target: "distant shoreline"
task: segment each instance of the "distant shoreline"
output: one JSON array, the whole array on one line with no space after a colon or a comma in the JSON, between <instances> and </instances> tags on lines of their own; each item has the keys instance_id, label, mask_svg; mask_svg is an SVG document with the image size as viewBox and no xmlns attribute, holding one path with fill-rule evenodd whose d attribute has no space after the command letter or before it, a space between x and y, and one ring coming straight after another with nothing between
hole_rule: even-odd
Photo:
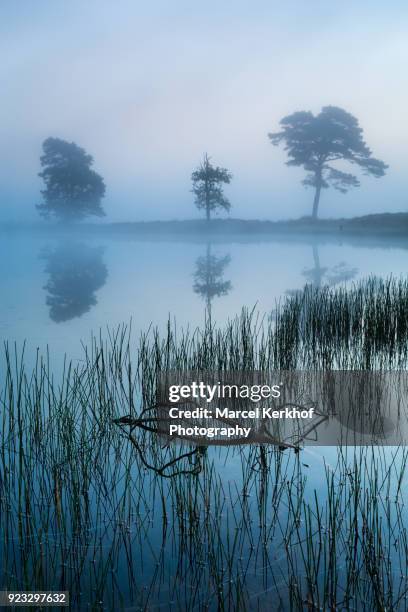
<instances>
[{"instance_id":1,"label":"distant shoreline","mask_svg":"<svg viewBox=\"0 0 408 612\"><path fill-rule=\"evenodd\" d=\"M338 236L349 234L360 234L382 236L408 236L408 213L383 213L351 218L313 220L309 217L291 220L275 221L234 219L215 219L208 222L204 220L164 221L153 221L126 223L113 223L102 226L116 231L131 232L146 232L155 234L162 233L195 233L211 235L224 234L253 234L257 235L266 234L334 234Z\"/></svg>"},{"instance_id":2,"label":"distant shoreline","mask_svg":"<svg viewBox=\"0 0 408 612\"><path fill-rule=\"evenodd\" d=\"M205 220L140 221L132 222L100 223L92 223L86 222L69 226L52 223L25 224L9 223L0 224L0 231L20 230L49 231L60 233L73 233L80 234L85 233L100 234L111 233L138 237L143 236L151 238L170 237L186 237L206 239L211 238L232 237L244 239L253 237L268 238L288 237L292 235L298 237L344 237L389 238L408 239L408 213L382 213L350 218L330 219L322 219L314 221L309 217L291 220L277 221L248 220L231 218L227 219L213 219L209 223Z\"/></svg>"}]
</instances>

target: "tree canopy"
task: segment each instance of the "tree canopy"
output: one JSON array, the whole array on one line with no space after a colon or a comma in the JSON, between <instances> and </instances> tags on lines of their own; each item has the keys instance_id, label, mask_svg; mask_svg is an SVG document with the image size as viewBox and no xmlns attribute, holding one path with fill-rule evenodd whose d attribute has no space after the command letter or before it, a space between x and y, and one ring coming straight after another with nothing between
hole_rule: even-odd
<instances>
[{"instance_id":1,"label":"tree canopy","mask_svg":"<svg viewBox=\"0 0 408 612\"><path fill-rule=\"evenodd\" d=\"M47 138L43 144L43 154L40 159L42 170L39 174L45 184L45 188L42 192L43 202L37 206L39 213L46 218L53 216L62 221L71 221L80 220L88 216L93 215L100 217L105 215L101 205L101 200L105 194L105 185L101 176L92 169L93 158L75 143L71 143L58 138Z\"/></svg>"},{"instance_id":2,"label":"tree canopy","mask_svg":"<svg viewBox=\"0 0 408 612\"><path fill-rule=\"evenodd\" d=\"M312 217L317 218L321 189L331 186L343 193L347 192L350 187L357 187L361 184L356 176L333 166L334 162L345 161L360 167L364 174L378 178L383 176L388 166L382 161L373 157L371 151L363 139L363 131L355 117L341 108L333 106L325 106L318 115L314 116L311 112L305 111L297 112L285 117L280 121L281 131L267 134L274 146L283 143L288 156L287 166L302 166L308 173L303 181L303 185L315 188Z\"/></svg>"},{"instance_id":3,"label":"tree canopy","mask_svg":"<svg viewBox=\"0 0 408 612\"><path fill-rule=\"evenodd\" d=\"M231 205L223 192L223 184L229 184L232 178L232 174L226 169L218 166L214 167L211 163L207 154L204 154L203 160L198 168L192 173L191 178L193 185L192 191L195 196L195 203L198 209L204 209L206 213L206 218L209 222L212 213L218 209L224 209L229 212Z\"/></svg>"}]
</instances>

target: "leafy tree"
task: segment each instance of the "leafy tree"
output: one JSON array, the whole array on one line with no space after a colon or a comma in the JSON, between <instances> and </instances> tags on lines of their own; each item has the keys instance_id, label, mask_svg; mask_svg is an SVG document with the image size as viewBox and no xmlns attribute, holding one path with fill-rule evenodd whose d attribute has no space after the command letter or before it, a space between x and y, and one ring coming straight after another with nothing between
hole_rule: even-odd
<instances>
[{"instance_id":1,"label":"leafy tree","mask_svg":"<svg viewBox=\"0 0 408 612\"><path fill-rule=\"evenodd\" d=\"M319 202L322 188L327 188L331 185L336 189L344 193L351 187L356 187L361 184L356 176L342 171L332 165L333 162L344 161L361 166L364 174L373 176L377 178L383 176L388 166L380 160L373 158L371 151L363 140L362 134L363 130L359 126L358 120L352 115L340 108L326 105L316 117L309 111L296 112L282 119L280 123L282 131L268 134L272 144L277 145L284 143L288 156L287 166L302 166L308 173L302 184L312 186L315 190L312 215L313 219L317 219Z\"/></svg>"},{"instance_id":2,"label":"leafy tree","mask_svg":"<svg viewBox=\"0 0 408 612\"><path fill-rule=\"evenodd\" d=\"M198 209L204 209L206 213L206 218L209 222L211 213L219 208L229 211L231 206L229 200L224 196L222 184L229 184L232 178L232 174L225 168L215 167L211 164L210 159L206 153L202 162L198 168L192 173L191 178L193 185L192 191L195 196L195 203Z\"/></svg>"},{"instance_id":3,"label":"leafy tree","mask_svg":"<svg viewBox=\"0 0 408 612\"><path fill-rule=\"evenodd\" d=\"M44 199L42 204L36 205L39 212L43 217L48 218L53 215L60 220L68 222L82 219L88 215L104 216L105 214L101 206L101 201L105 193L105 185L101 176L92 169L93 158L77 145L57 138L47 138L43 144L43 154L40 159L43 170L38 174L45 182L45 189L41 192Z\"/></svg>"}]
</instances>

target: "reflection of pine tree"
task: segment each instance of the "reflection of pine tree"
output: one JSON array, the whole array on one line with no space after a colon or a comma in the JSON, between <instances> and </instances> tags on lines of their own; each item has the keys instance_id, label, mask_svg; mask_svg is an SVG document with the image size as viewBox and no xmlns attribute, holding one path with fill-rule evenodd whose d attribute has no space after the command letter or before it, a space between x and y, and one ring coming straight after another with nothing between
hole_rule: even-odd
<instances>
[{"instance_id":1,"label":"reflection of pine tree","mask_svg":"<svg viewBox=\"0 0 408 612\"><path fill-rule=\"evenodd\" d=\"M321 267L319 255L318 247L315 243L313 246L313 253L314 267L309 269L304 269L302 273L306 278L309 283L319 288L322 286L333 286L341 282L345 282L354 278L357 273L358 269L349 267L345 262L341 262L331 268Z\"/></svg>"},{"instance_id":2,"label":"reflection of pine tree","mask_svg":"<svg viewBox=\"0 0 408 612\"><path fill-rule=\"evenodd\" d=\"M46 261L45 272L49 274L49 279L44 288L47 292L46 302L50 309L50 318L56 322L64 322L76 317L80 317L98 302L94 293L105 284L107 277L107 269L102 260L103 249L98 247L92 247L82 244L70 244L61 245L43 256Z\"/></svg>"},{"instance_id":3,"label":"reflection of pine tree","mask_svg":"<svg viewBox=\"0 0 408 612\"><path fill-rule=\"evenodd\" d=\"M327 271L327 268L321 267L319 255L318 246L314 244L312 248L313 250L313 256L314 264L313 268L303 270L302 274L307 280L311 284L316 287L321 287L323 278Z\"/></svg>"},{"instance_id":4,"label":"reflection of pine tree","mask_svg":"<svg viewBox=\"0 0 408 612\"><path fill-rule=\"evenodd\" d=\"M339 283L348 281L354 278L358 272L358 268L348 266L345 262L340 262L331 268L322 267L320 263L318 244L313 244L312 248L313 256L313 267L303 269L302 274L306 279L307 283L317 288L320 288L326 286L332 287ZM295 289L285 291L287 295L294 295L302 291L302 290Z\"/></svg>"},{"instance_id":5,"label":"reflection of pine tree","mask_svg":"<svg viewBox=\"0 0 408 612\"><path fill-rule=\"evenodd\" d=\"M195 281L193 286L194 292L200 295L206 302L207 309L210 314L211 310L211 302L213 298L227 295L231 288L231 282L222 280L225 267L230 263L230 255L219 257L211 254L211 245L208 243L206 255L198 258L196 262L196 270L194 275Z\"/></svg>"}]
</instances>

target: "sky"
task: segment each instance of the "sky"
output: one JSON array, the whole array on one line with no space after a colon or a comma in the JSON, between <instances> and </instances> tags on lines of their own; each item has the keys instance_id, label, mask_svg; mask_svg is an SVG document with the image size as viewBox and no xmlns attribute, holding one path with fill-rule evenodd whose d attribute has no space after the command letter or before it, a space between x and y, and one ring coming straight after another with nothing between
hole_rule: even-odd
<instances>
[{"instance_id":1,"label":"sky","mask_svg":"<svg viewBox=\"0 0 408 612\"><path fill-rule=\"evenodd\" d=\"M107 221L198 218L201 213L194 207L190 177L205 151L215 164L229 168L235 178L225 191L232 204L231 217L272 219L310 215L313 193L302 186L303 169L287 167L284 149L271 146L266 133L278 130L280 118L300 109L316 113L325 105L340 106L357 117L373 154L391 166L383 179L362 177L361 186L345 195L326 189L321 200L321 217L351 216L375 212L408 210L407 160L408 40L406 35L408 11L407 1L303 0L272 1L208 0L203 4L182 0L141 2L137 0L0 0L0 80L2 96L0 122L0 220L29 221L37 219L35 204L41 201L41 180L37 177L42 143L49 135L76 142L94 156L96 170L104 177L108 189L104 203Z\"/></svg>"}]
</instances>

